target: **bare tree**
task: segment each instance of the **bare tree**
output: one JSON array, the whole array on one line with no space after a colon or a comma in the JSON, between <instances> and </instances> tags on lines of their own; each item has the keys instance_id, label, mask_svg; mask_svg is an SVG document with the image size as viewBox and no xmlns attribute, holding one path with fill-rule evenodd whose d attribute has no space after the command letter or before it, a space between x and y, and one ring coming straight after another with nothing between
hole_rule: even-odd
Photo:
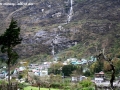
<instances>
[{"instance_id":1,"label":"bare tree","mask_svg":"<svg viewBox=\"0 0 120 90\"><path fill-rule=\"evenodd\" d=\"M102 60L102 59L108 61L111 67L111 72L112 72L111 76L110 83L112 90L114 88L113 83L115 79L115 66L113 65L112 58L108 57L107 58L104 54L104 52L103 52L98 55L96 55L97 59Z\"/></svg>"}]
</instances>

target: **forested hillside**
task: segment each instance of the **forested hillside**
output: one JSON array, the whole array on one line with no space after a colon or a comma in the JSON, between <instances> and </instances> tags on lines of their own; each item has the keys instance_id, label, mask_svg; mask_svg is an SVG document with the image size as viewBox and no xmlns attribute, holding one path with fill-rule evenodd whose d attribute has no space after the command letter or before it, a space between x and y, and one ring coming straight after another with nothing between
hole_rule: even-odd
<instances>
[{"instance_id":1,"label":"forested hillside","mask_svg":"<svg viewBox=\"0 0 120 90\"><path fill-rule=\"evenodd\" d=\"M47 57L47 55L51 55L55 54L60 55L60 57L65 59L68 57L75 57L79 58L86 57L86 58L96 54L104 49L106 54L111 54L118 57L120 54L119 48L120 30L120 4L119 0L37 0L31 1L33 0L5 0L7 1L0 0L2 4L3 3L9 2L14 3L21 3L19 2L28 3L33 3L33 5L1 5L0 8L0 23L1 33L0 31L1 35L7 27L10 20L13 17L18 20L19 25L21 28L21 35L23 39L22 44L18 46L15 48L16 50L19 54L21 58L31 57L32 56L41 54L40 55L42 59L43 59Z\"/></svg>"}]
</instances>

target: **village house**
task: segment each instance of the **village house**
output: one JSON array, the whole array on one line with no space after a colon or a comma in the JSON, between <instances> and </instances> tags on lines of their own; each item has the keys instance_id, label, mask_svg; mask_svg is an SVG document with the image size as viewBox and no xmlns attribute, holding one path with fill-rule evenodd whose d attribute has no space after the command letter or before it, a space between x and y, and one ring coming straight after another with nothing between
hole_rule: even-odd
<instances>
[{"instance_id":1,"label":"village house","mask_svg":"<svg viewBox=\"0 0 120 90\"><path fill-rule=\"evenodd\" d=\"M104 72L102 71L98 73L95 73L95 83L102 83L104 81L105 77L104 76Z\"/></svg>"}]
</instances>

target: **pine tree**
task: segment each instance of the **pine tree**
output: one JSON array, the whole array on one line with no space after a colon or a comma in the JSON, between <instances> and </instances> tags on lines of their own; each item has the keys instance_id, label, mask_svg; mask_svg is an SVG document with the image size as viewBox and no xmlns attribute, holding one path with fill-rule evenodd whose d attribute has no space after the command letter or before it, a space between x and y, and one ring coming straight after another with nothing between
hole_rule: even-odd
<instances>
[{"instance_id":1,"label":"pine tree","mask_svg":"<svg viewBox=\"0 0 120 90\"><path fill-rule=\"evenodd\" d=\"M0 38L1 52L7 54L7 58L8 57L6 61L6 63L8 67L8 76L9 90L10 90L10 69L13 64L15 64L15 62L16 62L18 58L18 54L17 53L14 49L15 46L21 43L21 39L22 40L19 35L20 35L20 29L17 24L17 20L16 22L12 17L12 19L10 23L9 28L7 28L5 32L3 32L5 33L1 35Z\"/></svg>"}]
</instances>

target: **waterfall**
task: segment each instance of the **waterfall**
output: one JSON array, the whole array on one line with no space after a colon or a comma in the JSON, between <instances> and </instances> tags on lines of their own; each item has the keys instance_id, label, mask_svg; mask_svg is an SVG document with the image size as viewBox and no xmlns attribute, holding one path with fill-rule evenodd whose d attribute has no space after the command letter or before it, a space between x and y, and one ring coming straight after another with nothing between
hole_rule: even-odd
<instances>
[{"instance_id":1,"label":"waterfall","mask_svg":"<svg viewBox=\"0 0 120 90\"><path fill-rule=\"evenodd\" d=\"M55 46L54 45L58 43L57 41L58 35L59 34L57 34L54 39L53 39L51 44L52 46L52 52L51 50L53 57L55 54Z\"/></svg>"},{"instance_id":2,"label":"waterfall","mask_svg":"<svg viewBox=\"0 0 120 90\"><path fill-rule=\"evenodd\" d=\"M67 22L68 24L71 20L73 15L73 5L72 7L73 3L73 0L70 0L70 9L69 13L67 17Z\"/></svg>"},{"instance_id":3,"label":"waterfall","mask_svg":"<svg viewBox=\"0 0 120 90\"><path fill-rule=\"evenodd\" d=\"M55 54L54 45L52 43L52 54L54 57Z\"/></svg>"}]
</instances>

